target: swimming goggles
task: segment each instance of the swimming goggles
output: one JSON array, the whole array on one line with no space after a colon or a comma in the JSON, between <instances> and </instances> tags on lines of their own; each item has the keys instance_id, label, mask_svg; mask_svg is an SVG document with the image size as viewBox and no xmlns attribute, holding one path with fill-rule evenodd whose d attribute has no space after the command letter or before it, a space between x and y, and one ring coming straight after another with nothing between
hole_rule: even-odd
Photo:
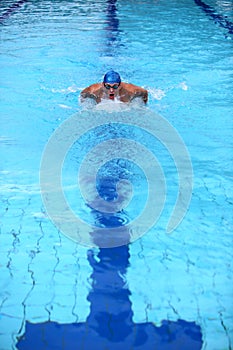
<instances>
[{"instance_id":1,"label":"swimming goggles","mask_svg":"<svg viewBox=\"0 0 233 350\"><path fill-rule=\"evenodd\" d=\"M112 88L116 90L116 88L117 90L120 84L113 84L113 85L105 83L104 85L106 89L110 90Z\"/></svg>"}]
</instances>

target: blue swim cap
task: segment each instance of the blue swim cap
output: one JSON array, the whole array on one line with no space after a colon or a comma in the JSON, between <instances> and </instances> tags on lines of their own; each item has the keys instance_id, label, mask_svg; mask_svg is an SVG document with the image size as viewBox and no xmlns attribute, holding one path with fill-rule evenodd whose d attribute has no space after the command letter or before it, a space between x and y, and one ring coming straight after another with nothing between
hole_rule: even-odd
<instances>
[{"instance_id":1,"label":"blue swim cap","mask_svg":"<svg viewBox=\"0 0 233 350\"><path fill-rule=\"evenodd\" d=\"M108 71L105 75L103 81L104 83L108 83L112 84L117 83L121 83L121 79L119 74L116 72L112 70L110 71Z\"/></svg>"}]
</instances>

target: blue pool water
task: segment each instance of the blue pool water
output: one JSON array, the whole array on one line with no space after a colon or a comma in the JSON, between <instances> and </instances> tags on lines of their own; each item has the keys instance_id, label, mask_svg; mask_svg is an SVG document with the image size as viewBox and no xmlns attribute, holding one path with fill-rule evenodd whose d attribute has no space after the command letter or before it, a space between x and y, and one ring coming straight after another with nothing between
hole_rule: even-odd
<instances>
[{"instance_id":1,"label":"blue pool water","mask_svg":"<svg viewBox=\"0 0 233 350\"><path fill-rule=\"evenodd\" d=\"M1 69L1 197L0 266L1 270L0 307L0 349L133 349L187 349L228 350L233 348L232 203L232 42L233 1L154 0L132 1L39 1L26 1L1 1L1 36L2 40ZM40 180L41 160L46 145L53 132L74 115L83 118L91 115L94 126L96 116L110 115L134 118L135 124L150 116L161 116L176 130L185 144L190 155L193 171L192 198L187 212L182 221L171 234L166 234L166 227L176 201L180 179L174 161L163 143L144 132L140 134L137 130L117 128L114 133L126 138L132 137L154 153L163 171L166 182L166 196L163 211L154 226L144 235L129 244L111 248L98 248L103 235L99 229L116 227L126 237L131 236L126 225L145 205L147 188L145 176L137 165L127 162L114 162L100 172L99 191L108 201L116 196L116 178L120 173L133 184L134 196L129 207L115 215L105 215L91 209L81 200L77 185L77 165L87 150L105 137L101 128L94 141L88 134L71 147L64 163L63 184L67 199L75 213L96 226L93 237L96 247L84 246L62 234L47 215L41 195ZM147 108L136 105L126 110L122 109L111 112L109 105L95 109L79 104L79 93L84 87L101 80L104 73L111 68L119 71L123 80L142 86L150 91ZM101 182L101 177L106 171L111 181ZM53 155L57 159L61 151L59 147Z\"/></svg>"}]
</instances>

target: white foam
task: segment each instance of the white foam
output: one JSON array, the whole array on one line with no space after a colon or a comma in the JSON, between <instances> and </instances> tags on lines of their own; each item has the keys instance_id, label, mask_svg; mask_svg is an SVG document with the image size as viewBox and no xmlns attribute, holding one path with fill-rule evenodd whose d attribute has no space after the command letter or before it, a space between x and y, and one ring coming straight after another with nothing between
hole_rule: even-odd
<instances>
[{"instance_id":1,"label":"white foam","mask_svg":"<svg viewBox=\"0 0 233 350\"><path fill-rule=\"evenodd\" d=\"M182 90L187 91L188 90L188 86L187 86L186 82L182 82L177 86L180 87Z\"/></svg>"},{"instance_id":2,"label":"white foam","mask_svg":"<svg viewBox=\"0 0 233 350\"><path fill-rule=\"evenodd\" d=\"M131 101L132 102L126 103L121 101L117 99L112 100L108 99L103 99L98 105L93 99L89 98L84 99L81 103L83 109L92 109L105 111L110 112L120 111L119 112L123 111L127 111L132 109L145 108L145 104L142 100L141 98L136 98Z\"/></svg>"},{"instance_id":3,"label":"white foam","mask_svg":"<svg viewBox=\"0 0 233 350\"><path fill-rule=\"evenodd\" d=\"M64 94L69 93L74 93L80 90L76 85L73 85L69 87L64 89L57 89L59 90L52 89L52 92L57 92L66 93Z\"/></svg>"},{"instance_id":4,"label":"white foam","mask_svg":"<svg viewBox=\"0 0 233 350\"><path fill-rule=\"evenodd\" d=\"M148 90L152 97L156 99L157 100L162 100L166 95L165 91L161 89L150 89Z\"/></svg>"},{"instance_id":5,"label":"white foam","mask_svg":"<svg viewBox=\"0 0 233 350\"><path fill-rule=\"evenodd\" d=\"M113 111L122 111L130 109L129 105L128 103L124 103L118 100L114 100L104 99L98 104L94 107L98 110L102 110L110 112Z\"/></svg>"},{"instance_id":6,"label":"white foam","mask_svg":"<svg viewBox=\"0 0 233 350\"><path fill-rule=\"evenodd\" d=\"M72 109L72 107L64 104L58 104L59 107L65 109Z\"/></svg>"}]
</instances>

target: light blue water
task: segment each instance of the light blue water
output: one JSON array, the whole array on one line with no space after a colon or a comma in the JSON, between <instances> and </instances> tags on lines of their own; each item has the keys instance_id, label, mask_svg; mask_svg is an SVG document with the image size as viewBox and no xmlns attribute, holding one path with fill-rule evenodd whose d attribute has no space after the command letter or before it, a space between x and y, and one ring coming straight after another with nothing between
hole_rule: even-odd
<instances>
[{"instance_id":1,"label":"light blue water","mask_svg":"<svg viewBox=\"0 0 233 350\"><path fill-rule=\"evenodd\" d=\"M18 336L24 333L26 320L35 323L49 321L62 323L85 322L90 311L90 302L86 299L91 287L92 268L86 259L87 248L76 244L61 234L46 216L40 193L39 180L40 163L43 150L53 131L64 121L82 108L78 100L80 91L89 84L99 81L108 69L113 68L121 74L123 80L142 86L149 91L148 109L165 117L179 133L186 145L191 157L194 174L193 194L188 212L181 224L171 235L166 235L165 228L176 198L178 177L174 164L170 167L167 153L160 144L158 156L161 165L165 170L168 191L166 205L157 225L140 239L129 245L129 264L124 280L130 291L134 323L154 322L157 326L163 320L196 322L201 327L203 338L203 349L214 350L233 349L232 231L232 35L212 19L192 0L175 1L116 1L117 11L111 12L105 0L94 1L27 1L5 18L1 26L2 47L1 66L1 223L0 245L1 253L0 324L0 350L14 349ZM208 0L208 4L219 14L233 23L233 5L231 1L218 1ZM144 201L144 185L137 183L135 193L139 195L137 211ZM12 1L2 1L2 12L10 8ZM71 162L71 177L76 172L75 164ZM150 140L145 138L146 145L150 145ZM84 207L84 215L90 217Z\"/></svg>"}]
</instances>

